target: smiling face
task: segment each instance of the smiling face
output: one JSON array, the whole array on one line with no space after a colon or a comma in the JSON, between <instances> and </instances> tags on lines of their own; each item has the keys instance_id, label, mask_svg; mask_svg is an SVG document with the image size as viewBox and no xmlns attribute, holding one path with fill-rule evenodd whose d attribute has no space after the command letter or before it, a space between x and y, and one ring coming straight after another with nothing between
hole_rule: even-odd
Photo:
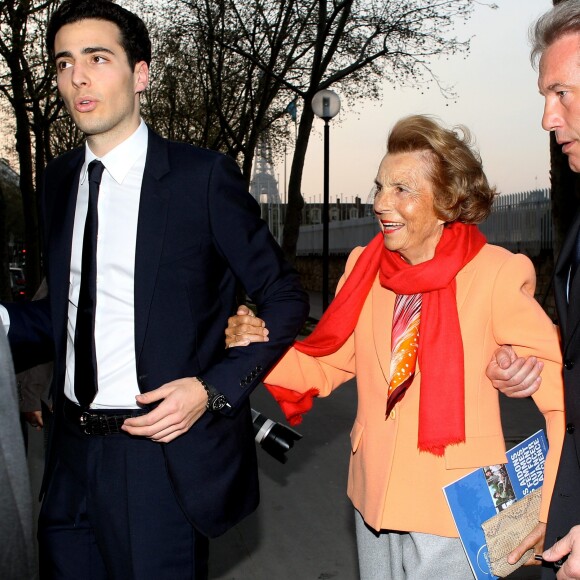
<instances>
[{"instance_id":1,"label":"smiling face","mask_svg":"<svg viewBox=\"0 0 580 580\"><path fill-rule=\"evenodd\" d=\"M541 58L539 68L540 72L538 84L540 92L545 98L544 114L542 120L542 127L548 131L554 131L557 142L562 146L562 150L568 157L569 165L573 171L580 172L580 34L568 34L555 41L546 49Z\"/></svg>"},{"instance_id":2,"label":"smiling face","mask_svg":"<svg viewBox=\"0 0 580 580\"><path fill-rule=\"evenodd\" d=\"M374 210L384 235L385 248L400 254L409 264L416 264L432 259L437 245L442 234L444 222L436 216L434 208L434 196L433 187L429 177L430 161L429 153L421 151L407 153L387 154L382 160L376 179L376 192L374 202Z\"/></svg>"},{"instance_id":3,"label":"smiling face","mask_svg":"<svg viewBox=\"0 0 580 580\"><path fill-rule=\"evenodd\" d=\"M144 61L138 62L132 70L120 41L120 29L113 23L105 20L88 19L65 25L57 32L54 43L58 88L68 111L77 127L85 133L92 151L101 157L132 134L140 124L139 93L146 88L148 81L148 66Z\"/></svg>"}]
</instances>

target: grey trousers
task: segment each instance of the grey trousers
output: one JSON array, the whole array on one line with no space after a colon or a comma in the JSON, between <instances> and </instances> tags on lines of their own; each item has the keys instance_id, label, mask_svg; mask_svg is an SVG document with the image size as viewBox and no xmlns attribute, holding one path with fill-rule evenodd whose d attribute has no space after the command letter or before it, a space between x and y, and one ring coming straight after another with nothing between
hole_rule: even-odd
<instances>
[{"instance_id":1,"label":"grey trousers","mask_svg":"<svg viewBox=\"0 0 580 580\"><path fill-rule=\"evenodd\" d=\"M359 563L360 580L473 580L474 577L469 563L459 539L420 533L408 532L383 531L379 533L367 526L359 512L355 510L356 533Z\"/></svg>"}]
</instances>

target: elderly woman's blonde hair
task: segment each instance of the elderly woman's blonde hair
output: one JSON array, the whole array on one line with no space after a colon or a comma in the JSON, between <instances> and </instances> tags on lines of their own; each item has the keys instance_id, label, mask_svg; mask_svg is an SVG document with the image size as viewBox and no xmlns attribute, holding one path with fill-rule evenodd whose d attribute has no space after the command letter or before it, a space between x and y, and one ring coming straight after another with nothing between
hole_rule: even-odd
<instances>
[{"instance_id":1,"label":"elderly woman's blonde hair","mask_svg":"<svg viewBox=\"0 0 580 580\"><path fill-rule=\"evenodd\" d=\"M445 128L433 118L425 115L413 115L400 119L391 130L387 141L387 152L391 154L421 151L428 152L429 176L434 188L434 207L437 217L448 223L456 221L468 224L477 224L485 220L490 212L496 190L490 186L484 172L478 152L474 149L470 132L466 127L457 126L450 130Z\"/></svg>"}]
</instances>

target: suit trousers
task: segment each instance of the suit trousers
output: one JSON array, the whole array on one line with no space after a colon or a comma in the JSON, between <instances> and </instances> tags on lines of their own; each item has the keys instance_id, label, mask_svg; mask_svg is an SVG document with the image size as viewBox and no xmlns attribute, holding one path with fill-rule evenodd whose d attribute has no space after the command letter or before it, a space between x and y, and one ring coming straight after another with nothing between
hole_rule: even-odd
<instances>
[{"instance_id":1,"label":"suit trousers","mask_svg":"<svg viewBox=\"0 0 580 580\"><path fill-rule=\"evenodd\" d=\"M471 568L459 539L421 533L383 530L377 532L366 525L360 513L355 510L356 532L360 576L360 580L420 580L431 579L462 580L473 578Z\"/></svg>"},{"instance_id":2,"label":"suit trousers","mask_svg":"<svg viewBox=\"0 0 580 580\"><path fill-rule=\"evenodd\" d=\"M185 516L174 495L165 464L163 446L148 439L132 437L124 433L101 436L89 436L82 433L79 427L61 416L56 422L53 443L56 447L57 462L49 482L39 518L40 579L82 580L202 580L207 579L208 539L197 532Z\"/></svg>"}]
</instances>

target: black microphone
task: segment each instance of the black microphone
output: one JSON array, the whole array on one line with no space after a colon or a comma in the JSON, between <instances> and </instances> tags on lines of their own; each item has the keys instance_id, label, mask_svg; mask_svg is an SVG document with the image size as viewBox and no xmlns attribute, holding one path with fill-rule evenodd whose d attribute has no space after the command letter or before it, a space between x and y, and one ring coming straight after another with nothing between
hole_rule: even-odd
<instances>
[{"instance_id":1,"label":"black microphone","mask_svg":"<svg viewBox=\"0 0 580 580\"><path fill-rule=\"evenodd\" d=\"M256 410L251 409L253 426L255 435L255 441L269 454L281 463L286 463L287 459L286 452L293 447L294 442L302 438L302 435L293 429L270 419Z\"/></svg>"}]
</instances>

